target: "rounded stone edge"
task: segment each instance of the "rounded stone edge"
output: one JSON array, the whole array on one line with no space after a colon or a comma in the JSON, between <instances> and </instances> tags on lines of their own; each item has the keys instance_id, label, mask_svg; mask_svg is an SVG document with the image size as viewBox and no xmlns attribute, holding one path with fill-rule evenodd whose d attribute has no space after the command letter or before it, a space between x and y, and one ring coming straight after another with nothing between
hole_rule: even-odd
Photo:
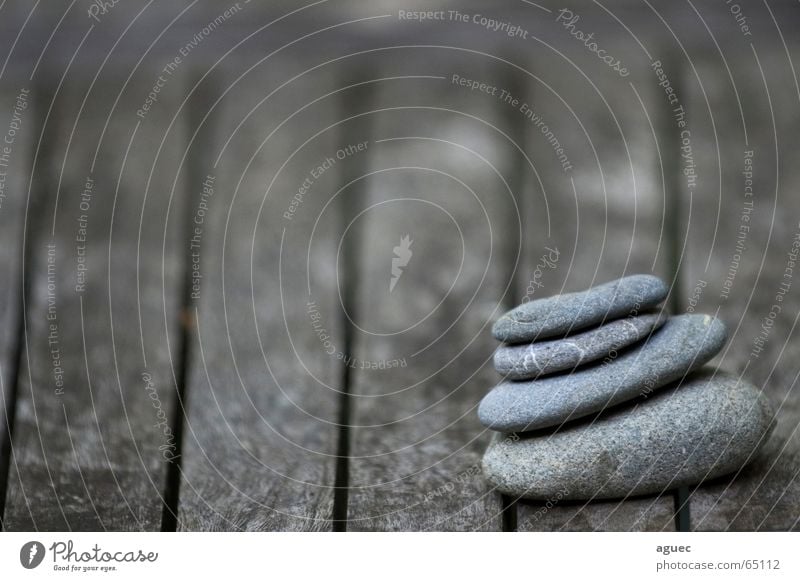
<instances>
[{"instance_id":1,"label":"rounded stone edge","mask_svg":"<svg viewBox=\"0 0 800 581\"><path fill-rule=\"evenodd\" d=\"M745 463L740 465L722 467L718 470L713 470L699 481L687 479L676 480L671 488L682 486L700 486L709 481L732 474L754 462L773 434L777 423L774 407L765 393L751 382L732 373L723 370L706 367L693 372L686 381L709 381L715 376L722 382L744 383L753 396L753 405L759 408L752 413L767 421L758 443L751 451ZM491 469L491 463L505 461L501 454L503 445L512 446L521 439L515 432L495 433L481 460L481 467L484 478L498 492L520 499L539 501L548 500L554 492L550 488L526 487L523 494L518 493L523 484L497 477L502 471ZM666 492L660 487L634 488L630 490L611 495L592 496L592 499L607 501L621 500L634 496L644 496ZM589 495L565 496L566 501L587 501ZM547 438L544 434L534 438Z\"/></svg>"},{"instance_id":2,"label":"rounded stone edge","mask_svg":"<svg viewBox=\"0 0 800 581\"><path fill-rule=\"evenodd\" d=\"M559 337L561 333L560 328L551 332L546 332L541 330L529 333L525 333L526 337L522 337L519 331L515 331L515 327L526 325L533 325L533 323L520 321L515 318L514 314L524 308L531 309L531 305L542 304L548 301L554 301L560 297L567 298L573 298L593 292L603 292L607 289L615 289L624 284L630 285L633 292L637 288L654 288L654 298L640 305L639 309L651 309L664 302L669 293L669 285L659 277L651 274L634 274L600 284L581 291L553 295L528 302L524 302L505 312L492 326L492 335L496 340L510 344L517 344ZM590 326L603 320L603 318L593 318L569 329L569 334L583 330ZM611 309L603 316L609 321L625 317L625 309ZM534 334L533 340L526 336Z\"/></svg>"}]
</instances>

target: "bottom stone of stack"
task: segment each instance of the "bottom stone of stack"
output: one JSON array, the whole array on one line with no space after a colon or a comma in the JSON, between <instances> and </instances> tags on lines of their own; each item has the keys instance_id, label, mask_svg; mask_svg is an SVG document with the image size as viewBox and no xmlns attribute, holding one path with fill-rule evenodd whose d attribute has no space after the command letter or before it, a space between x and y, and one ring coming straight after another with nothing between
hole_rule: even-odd
<instances>
[{"instance_id":1,"label":"bottom stone of stack","mask_svg":"<svg viewBox=\"0 0 800 581\"><path fill-rule=\"evenodd\" d=\"M689 376L679 384L664 388L648 397L551 430L497 436L483 458L483 470L488 480L498 491L516 498L547 500L557 495L566 500L618 499L628 496L661 493L679 486L694 485L738 470L752 460L769 435L774 423L774 415L767 399L758 389L741 378L713 369L703 369Z\"/></svg>"}]
</instances>

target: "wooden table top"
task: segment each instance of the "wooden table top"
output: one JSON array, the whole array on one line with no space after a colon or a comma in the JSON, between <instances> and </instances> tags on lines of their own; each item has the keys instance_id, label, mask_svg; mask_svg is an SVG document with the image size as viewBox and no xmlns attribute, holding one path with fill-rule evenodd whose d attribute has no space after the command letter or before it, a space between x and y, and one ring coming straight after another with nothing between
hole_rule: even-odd
<instances>
[{"instance_id":1,"label":"wooden table top","mask_svg":"<svg viewBox=\"0 0 800 581\"><path fill-rule=\"evenodd\" d=\"M551 1L449 2L297 2L127 1L115 3L0 2L0 441L0 513L4 530L554 531L565 530L785 530L800 529L800 372L798 250L800 246L800 91L797 78L799 6L790 2L710 6L637 2L574 2L569 15ZM727 323L731 340L713 364L743 375L766 392L776 410L776 433L756 459L735 475L654 496L595 502L529 502L501 496L482 479L479 462L491 436L477 421L477 402L500 379L492 367L492 321L520 301L581 289L633 273L655 273L670 283L669 311L714 313Z\"/></svg>"}]
</instances>

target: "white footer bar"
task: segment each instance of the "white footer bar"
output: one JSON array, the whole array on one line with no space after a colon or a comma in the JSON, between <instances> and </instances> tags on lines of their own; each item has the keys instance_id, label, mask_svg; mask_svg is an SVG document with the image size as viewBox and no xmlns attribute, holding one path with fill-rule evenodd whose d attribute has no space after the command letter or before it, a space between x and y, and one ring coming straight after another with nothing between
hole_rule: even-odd
<instances>
[{"instance_id":1,"label":"white footer bar","mask_svg":"<svg viewBox=\"0 0 800 581\"><path fill-rule=\"evenodd\" d=\"M0 533L0 569L3 579L178 579L187 574L230 580L253 578L268 579L367 580L372 581L422 579L553 579L566 578L665 579L800 579L798 550L800 538L796 533L413 533L384 534L350 533Z\"/></svg>"}]
</instances>

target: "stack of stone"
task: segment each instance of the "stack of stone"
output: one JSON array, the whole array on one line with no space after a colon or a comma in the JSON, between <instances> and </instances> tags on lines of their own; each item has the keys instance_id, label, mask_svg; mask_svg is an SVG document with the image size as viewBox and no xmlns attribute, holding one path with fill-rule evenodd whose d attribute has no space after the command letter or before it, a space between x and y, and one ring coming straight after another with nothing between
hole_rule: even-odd
<instances>
[{"instance_id":1,"label":"stack of stone","mask_svg":"<svg viewBox=\"0 0 800 581\"><path fill-rule=\"evenodd\" d=\"M725 346L726 332L723 322L711 316L690 314L667 317L656 309L667 297L668 288L659 278L638 274L580 292L528 302L503 315L494 326L494 336L504 344L495 353L495 367L506 379L485 396L479 407L480 422L499 433L482 459L485 476L498 490L512 496L543 500L555 497L575 500L619 498L629 495L659 493L674 487L693 484L738 470L753 457L770 433L774 417L765 395L746 381L712 368L701 368Z\"/></svg>"}]
</instances>

